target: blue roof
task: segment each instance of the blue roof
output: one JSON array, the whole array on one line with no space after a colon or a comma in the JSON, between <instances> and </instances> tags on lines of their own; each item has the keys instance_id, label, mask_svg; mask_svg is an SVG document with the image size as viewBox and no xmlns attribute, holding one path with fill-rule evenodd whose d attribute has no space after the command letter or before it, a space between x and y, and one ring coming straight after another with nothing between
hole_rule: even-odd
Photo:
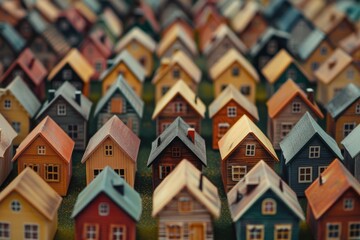
<instances>
[{"instance_id":1,"label":"blue roof","mask_svg":"<svg viewBox=\"0 0 360 240\"><path fill-rule=\"evenodd\" d=\"M280 15L280 17L275 19L274 22L275 26L280 30L288 32L290 32L297 21L301 18L302 18L302 13L301 15L300 11L293 7L291 7L287 9Z\"/></svg>"},{"instance_id":2,"label":"blue roof","mask_svg":"<svg viewBox=\"0 0 360 240\"><path fill-rule=\"evenodd\" d=\"M20 53L23 49L25 46L25 41L12 26L7 23L3 22L0 22L0 35L10 46L16 53Z\"/></svg>"},{"instance_id":3,"label":"blue roof","mask_svg":"<svg viewBox=\"0 0 360 240\"><path fill-rule=\"evenodd\" d=\"M37 11L33 10L28 13L26 17L28 21L33 28L36 33L39 34L43 33L47 27L48 25L46 21L44 19Z\"/></svg>"},{"instance_id":4,"label":"blue roof","mask_svg":"<svg viewBox=\"0 0 360 240\"><path fill-rule=\"evenodd\" d=\"M268 7L265 8L264 12L264 16L267 18L274 18L277 13L277 12L282 5L286 3L284 2L287 0L272 0Z\"/></svg>"},{"instance_id":5,"label":"blue roof","mask_svg":"<svg viewBox=\"0 0 360 240\"><path fill-rule=\"evenodd\" d=\"M303 42L299 45L297 54L302 61L306 60L314 51L325 38L326 36L323 32L317 29L316 29L312 31Z\"/></svg>"}]
</instances>

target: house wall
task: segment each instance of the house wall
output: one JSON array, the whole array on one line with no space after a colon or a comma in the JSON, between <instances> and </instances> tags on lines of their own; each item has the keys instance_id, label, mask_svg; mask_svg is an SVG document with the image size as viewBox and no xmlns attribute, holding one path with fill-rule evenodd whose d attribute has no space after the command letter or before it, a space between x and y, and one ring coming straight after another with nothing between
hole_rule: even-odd
<instances>
[{"instance_id":1,"label":"house wall","mask_svg":"<svg viewBox=\"0 0 360 240\"><path fill-rule=\"evenodd\" d=\"M31 41L35 34L34 30L30 24L27 20L28 19L24 18L16 25L16 29L21 36L22 37L23 37L26 42L27 42ZM13 26L15 26L14 24Z\"/></svg>"},{"instance_id":2,"label":"house wall","mask_svg":"<svg viewBox=\"0 0 360 240\"><path fill-rule=\"evenodd\" d=\"M213 34L220 25L222 23L221 19L220 19L213 14L215 13L210 13L209 17L208 15L206 21L200 28L198 26L198 31L200 48L202 48L203 49L206 43L212 38ZM202 18L205 16L198 16L198 18ZM206 14L205 11L202 13ZM211 11L215 11L217 10L213 10Z\"/></svg>"},{"instance_id":3,"label":"house wall","mask_svg":"<svg viewBox=\"0 0 360 240\"><path fill-rule=\"evenodd\" d=\"M13 165L11 161L13 153L12 148L13 147L11 144L10 146L4 153L4 157L1 157L0 160L0 187L10 173L13 167Z\"/></svg>"},{"instance_id":4,"label":"house wall","mask_svg":"<svg viewBox=\"0 0 360 240\"><path fill-rule=\"evenodd\" d=\"M95 72L92 77L92 79L97 80L99 79L100 75L107 67L107 58L101 53L96 45L88 38L83 41L83 42L81 46L80 51L83 56L89 63L93 68ZM98 72L97 70L96 65L97 67L97 63L101 63L101 68Z\"/></svg>"},{"instance_id":5,"label":"house wall","mask_svg":"<svg viewBox=\"0 0 360 240\"><path fill-rule=\"evenodd\" d=\"M242 33L238 33L239 38L240 38L248 49L250 49L257 41L260 37L266 30L268 26L268 25L264 18L263 18L261 14L257 13L251 21L247 27Z\"/></svg>"}]
</instances>

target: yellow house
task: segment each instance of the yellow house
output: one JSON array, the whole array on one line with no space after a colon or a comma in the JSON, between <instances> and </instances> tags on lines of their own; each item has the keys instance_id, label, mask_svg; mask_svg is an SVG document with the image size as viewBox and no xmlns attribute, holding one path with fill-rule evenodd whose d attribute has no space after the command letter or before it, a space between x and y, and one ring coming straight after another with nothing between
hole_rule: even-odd
<instances>
[{"instance_id":1,"label":"yellow house","mask_svg":"<svg viewBox=\"0 0 360 240\"><path fill-rule=\"evenodd\" d=\"M127 51L144 67L146 76L148 77L152 74L154 65L154 59L153 55L155 51L156 47L156 42L147 34L138 27L135 27L125 35L118 43L115 48L115 52L118 53L125 49Z\"/></svg>"},{"instance_id":2,"label":"yellow house","mask_svg":"<svg viewBox=\"0 0 360 240\"><path fill-rule=\"evenodd\" d=\"M12 143L16 146L20 144L30 131L30 124L31 120L38 111L40 109L41 105L37 98L29 88L25 82L18 75L5 89L0 89L0 112L18 134Z\"/></svg>"},{"instance_id":3,"label":"yellow house","mask_svg":"<svg viewBox=\"0 0 360 240\"><path fill-rule=\"evenodd\" d=\"M53 239L57 230L58 218L58 209L61 203L62 199L57 193L30 168L26 168L23 172L16 177L0 194L0 227L1 239L31 239L46 240Z\"/></svg>"},{"instance_id":4,"label":"yellow house","mask_svg":"<svg viewBox=\"0 0 360 240\"><path fill-rule=\"evenodd\" d=\"M215 99L230 83L236 88L253 103L255 103L256 86L259 81L259 75L255 69L248 61L245 57L241 55L238 51L234 49L230 49L217 61L209 71L210 76L213 81L214 85L215 93Z\"/></svg>"},{"instance_id":5,"label":"yellow house","mask_svg":"<svg viewBox=\"0 0 360 240\"><path fill-rule=\"evenodd\" d=\"M192 59L188 57L185 53L179 50L171 57L162 59L160 65L155 74L152 82L155 86L155 100L156 102L176 83L181 79L195 92L197 92L198 85L201 80L201 71L193 61Z\"/></svg>"},{"instance_id":6,"label":"yellow house","mask_svg":"<svg viewBox=\"0 0 360 240\"><path fill-rule=\"evenodd\" d=\"M140 98L142 94L143 84L145 77L145 70L140 64L127 50L124 50L116 56L115 59L111 60L111 66L105 71L101 74L100 79L102 83L102 95L105 95L106 92L110 87L117 79L119 75L123 75L127 82L133 89Z\"/></svg>"}]
</instances>

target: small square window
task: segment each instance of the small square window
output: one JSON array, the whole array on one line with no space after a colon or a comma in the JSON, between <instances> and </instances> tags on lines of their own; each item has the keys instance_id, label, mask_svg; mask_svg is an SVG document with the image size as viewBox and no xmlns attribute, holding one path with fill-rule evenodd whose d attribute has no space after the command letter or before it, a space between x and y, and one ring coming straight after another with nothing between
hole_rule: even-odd
<instances>
[{"instance_id":1,"label":"small square window","mask_svg":"<svg viewBox=\"0 0 360 240\"><path fill-rule=\"evenodd\" d=\"M322 46L320 49L320 53L322 56L327 55L328 51L327 47L326 46Z\"/></svg>"},{"instance_id":2,"label":"small square window","mask_svg":"<svg viewBox=\"0 0 360 240\"><path fill-rule=\"evenodd\" d=\"M353 223L349 223L349 240L359 240L360 238L360 222L351 222Z\"/></svg>"},{"instance_id":3,"label":"small square window","mask_svg":"<svg viewBox=\"0 0 360 240\"><path fill-rule=\"evenodd\" d=\"M237 108L235 107L227 107L227 116L230 117L236 117L237 115Z\"/></svg>"},{"instance_id":4,"label":"small square window","mask_svg":"<svg viewBox=\"0 0 360 240\"><path fill-rule=\"evenodd\" d=\"M24 169L27 167L31 168L31 169L37 173L39 173L39 165L37 164L28 163L24 163Z\"/></svg>"},{"instance_id":5,"label":"small square window","mask_svg":"<svg viewBox=\"0 0 360 240\"><path fill-rule=\"evenodd\" d=\"M57 115L61 116L65 116L66 114L66 105L64 104L58 104L57 107Z\"/></svg>"},{"instance_id":6,"label":"small square window","mask_svg":"<svg viewBox=\"0 0 360 240\"><path fill-rule=\"evenodd\" d=\"M222 90L223 92L224 88L225 90L228 85L226 84L222 84L221 87L221 92Z\"/></svg>"},{"instance_id":7,"label":"small square window","mask_svg":"<svg viewBox=\"0 0 360 240\"><path fill-rule=\"evenodd\" d=\"M98 212L100 216L105 216L109 215L110 208L108 203L100 203L98 207Z\"/></svg>"},{"instance_id":8,"label":"small square window","mask_svg":"<svg viewBox=\"0 0 360 240\"><path fill-rule=\"evenodd\" d=\"M318 62L314 61L316 62L312 62L311 65L311 69L312 71L316 71L319 67L320 66Z\"/></svg>"},{"instance_id":9,"label":"small square window","mask_svg":"<svg viewBox=\"0 0 360 240\"><path fill-rule=\"evenodd\" d=\"M288 134L291 131L293 124L289 123L282 123L281 126L281 139L284 139Z\"/></svg>"},{"instance_id":10,"label":"small square window","mask_svg":"<svg viewBox=\"0 0 360 240\"><path fill-rule=\"evenodd\" d=\"M343 129L343 134L345 138L348 134L350 134L352 130L356 127L356 123L345 123Z\"/></svg>"},{"instance_id":11,"label":"small square window","mask_svg":"<svg viewBox=\"0 0 360 240\"><path fill-rule=\"evenodd\" d=\"M62 72L63 81L64 80L71 80L72 78L72 70L68 69L64 69Z\"/></svg>"},{"instance_id":12,"label":"small square window","mask_svg":"<svg viewBox=\"0 0 360 240\"><path fill-rule=\"evenodd\" d=\"M254 144L246 144L246 149L245 156L255 156L255 149L256 145Z\"/></svg>"},{"instance_id":13,"label":"small square window","mask_svg":"<svg viewBox=\"0 0 360 240\"><path fill-rule=\"evenodd\" d=\"M174 112L177 113L185 113L186 111L186 105L182 102L175 102L174 105Z\"/></svg>"},{"instance_id":14,"label":"small square window","mask_svg":"<svg viewBox=\"0 0 360 240\"><path fill-rule=\"evenodd\" d=\"M247 230L246 231L246 239L253 240L264 240L264 226L262 225L246 225Z\"/></svg>"},{"instance_id":15,"label":"small square window","mask_svg":"<svg viewBox=\"0 0 360 240\"><path fill-rule=\"evenodd\" d=\"M270 55L275 54L278 49L278 45L276 41L275 40L271 40L273 41L270 41L267 47L267 51Z\"/></svg>"},{"instance_id":16,"label":"small square window","mask_svg":"<svg viewBox=\"0 0 360 240\"><path fill-rule=\"evenodd\" d=\"M21 128L21 123L19 122L12 122L12 126L14 130L18 133L20 132Z\"/></svg>"},{"instance_id":17,"label":"small square window","mask_svg":"<svg viewBox=\"0 0 360 240\"><path fill-rule=\"evenodd\" d=\"M125 179L125 169L114 169L114 170L118 175L124 179Z\"/></svg>"},{"instance_id":18,"label":"small square window","mask_svg":"<svg viewBox=\"0 0 360 240\"><path fill-rule=\"evenodd\" d=\"M276 204L275 200L271 199L272 198L267 198L262 201L262 214L265 215L272 215L276 214Z\"/></svg>"},{"instance_id":19,"label":"small square window","mask_svg":"<svg viewBox=\"0 0 360 240\"><path fill-rule=\"evenodd\" d=\"M0 222L0 239L6 240L10 240L10 224L5 222Z\"/></svg>"},{"instance_id":20,"label":"small square window","mask_svg":"<svg viewBox=\"0 0 360 240\"><path fill-rule=\"evenodd\" d=\"M172 147L172 157L181 157L181 148L179 147Z\"/></svg>"},{"instance_id":21,"label":"small square window","mask_svg":"<svg viewBox=\"0 0 360 240\"><path fill-rule=\"evenodd\" d=\"M219 123L218 126L218 137L220 137L224 136L226 132L227 132L230 127L229 123L225 123L227 122L223 123Z\"/></svg>"},{"instance_id":22,"label":"small square window","mask_svg":"<svg viewBox=\"0 0 360 240\"><path fill-rule=\"evenodd\" d=\"M45 155L46 153L46 147L42 145L37 147L37 151L38 155Z\"/></svg>"},{"instance_id":23,"label":"small square window","mask_svg":"<svg viewBox=\"0 0 360 240\"><path fill-rule=\"evenodd\" d=\"M231 166L232 181L236 181L237 182L239 181L246 175L247 171L247 166Z\"/></svg>"},{"instance_id":24,"label":"small square window","mask_svg":"<svg viewBox=\"0 0 360 240\"><path fill-rule=\"evenodd\" d=\"M354 200L351 198L345 198L343 204L344 202L343 206L345 211L350 211L354 209Z\"/></svg>"},{"instance_id":25,"label":"small square window","mask_svg":"<svg viewBox=\"0 0 360 240\"><path fill-rule=\"evenodd\" d=\"M360 114L360 104L356 104L355 110L355 114Z\"/></svg>"},{"instance_id":26,"label":"small square window","mask_svg":"<svg viewBox=\"0 0 360 240\"><path fill-rule=\"evenodd\" d=\"M180 197L178 203L179 212L185 213L183 212L186 212L187 213L192 211L192 203L190 198L188 197Z\"/></svg>"},{"instance_id":27,"label":"small square window","mask_svg":"<svg viewBox=\"0 0 360 240\"><path fill-rule=\"evenodd\" d=\"M232 76L239 76L240 75L240 71L239 67L235 66L232 68Z\"/></svg>"},{"instance_id":28,"label":"small square window","mask_svg":"<svg viewBox=\"0 0 360 240\"><path fill-rule=\"evenodd\" d=\"M10 206L12 211L16 212L20 212L21 210L21 204L18 200L14 200L11 202L11 206Z\"/></svg>"},{"instance_id":29,"label":"small square window","mask_svg":"<svg viewBox=\"0 0 360 240\"><path fill-rule=\"evenodd\" d=\"M102 169L94 169L93 172L94 178L95 178L101 173Z\"/></svg>"},{"instance_id":30,"label":"small square window","mask_svg":"<svg viewBox=\"0 0 360 240\"><path fill-rule=\"evenodd\" d=\"M112 238L110 239L115 240L125 240L126 238L126 227L123 225L111 225Z\"/></svg>"},{"instance_id":31,"label":"small square window","mask_svg":"<svg viewBox=\"0 0 360 240\"><path fill-rule=\"evenodd\" d=\"M102 60L97 60L95 63L95 70L97 73L101 73L103 69L103 67Z\"/></svg>"},{"instance_id":32,"label":"small square window","mask_svg":"<svg viewBox=\"0 0 360 240\"><path fill-rule=\"evenodd\" d=\"M166 131L164 130L170 126L170 123L162 123L161 126L162 131Z\"/></svg>"},{"instance_id":33,"label":"small square window","mask_svg":"<svg viewBox=\"0 0 360 240\"><path fill-rule=\"evenodd\" d=\"M35 224L25 224L24 227L24 240L38 240L39 238L39 226Z\"/></svg>"},{"instance_id":34,"label":"small square window","mask_svg":"<svg viewBox=\"0 0 360 240\"><path fill-rule=\"evenodd\" d=\"M240 91L243 95L248 96L250 95L251 90L250 86L246 85L244 85L240 87Z\"/></svg>"},{"instance_id":35,"label":"small square window","mask_svg":"<svg viewBox=\"0 0 360 240\"><path fill-rule=\"evenodd\" d=\"M312 167L299 167L298 170L298 182L301 183L311 183L312 181Z\"/></svg>"},{"instance_id":36,"label":"small square window","mask_svg":"<svg viewBox=\"0 0 360 240\"><path fill-rule=\"evenodd\" d=\"M159 168L159 179L163 179L173 170L174 166L172 165L160 165Z\"/></svg>"},{"instance_id":37,"label":"small square window","mask_svg":"<svg viewBox=\"0 0 360 240\"><path fill-rule=\"evenodd\" d=\"M167 238L165 239L174 240L178 240L182 239L182 229L180 225L174 224L167 224L166 228L167 234Z\"/></svg>"},{"instance_id":38,"label":"small square window","mask_svg":"<svg viewBox=\"0 0 360 240\"><path fill-rule=\"evenodd\" d=\"M301 111L301 103L299 102L293 102L292 105L292 113L300 113Z\"/></svg>"},{"instance_id":39,"label":"small square window","mask_svg":"<svg viewBox=\"0 0 360 240\"><path fill-rule=\"evenodd\" d=\"M284 225L280 224L282 225L276 225L275 228L275 240L291 240L291 225Z\"/></svg>"},{"instance_id":40,"label":"small square window","mask_svg":"<svg viewBox=\"0 0 360 240\"><path fill-rule=\"evenodd\" d=\"M104 150L104 155L107 156L113 156L113 145L107 144L109 145L105 145Z\"/></svg>"},{"instance_id":41,"label":"small square window","mask_svg":"<svg viewBox=\"0 0 360 240\"><path fill-rule=\"evenodd\" d=\"M60 180L60 165L54 164L49 164L45 165L45 180L49 182L59 182Z\"/></svg>"},{"instance_id":42,"label":"small square window","mask_svg":"<svg viewBox=\"0 0 360 240\"><path fill-rule=\"evenodd\" d=\"M328 223L327 226L327 238L325 239L332 240L339 240L340 238L340 224L336 223Z\"/></svg>"},{"instance_id":43,"label":"small square window","mask_svg":"<svg viewBox=\"0 0 360 240\"><path fill-rule=\"evenodd\" d=\"M98 224L85 224L84 227L85 235L85 239L90 240L95 240L99 239L99 228Z\"/></svg>"},{"instance_id":44,"label":"small square window","mask_svg":"<svg viewBox=\"0 0 360 240\"><path fill-rule=\"evenodd\" d=\"M163 86L161 89L162 96L163 95L167 94L166 93L170 88L167 86Z\"/></svg>"},{"instance_id":45,"label":"small square window","mask_svg":"<svg viewBox=\"0 0 360 240\"><path fill-rule=\"evenodd\" d=\"M172 72L173 74L173 78L178 79L179 79L181 74L180 75L180 70L176 68L172 70L174 71Z\"/></svg>"},{"instance_id":46,"label":"small square window","mask_svg":"<svg viewBox=\"0 0 360 240\"><path fill-rule=\"evenodd\" d=\"M320 146L310 146L309 149L309 158L320 158Z\"/></svg>"},{"instance_id":47,"label":"small square window","mask_svg":"<svg viewBox=\"0 0 360 240\"><path fill-rule=\"evenodd\" d=\"M7 109L11 109L11 100L9 99L5 99L4 102L4 108Z\"/></svg>"}]
</instances>

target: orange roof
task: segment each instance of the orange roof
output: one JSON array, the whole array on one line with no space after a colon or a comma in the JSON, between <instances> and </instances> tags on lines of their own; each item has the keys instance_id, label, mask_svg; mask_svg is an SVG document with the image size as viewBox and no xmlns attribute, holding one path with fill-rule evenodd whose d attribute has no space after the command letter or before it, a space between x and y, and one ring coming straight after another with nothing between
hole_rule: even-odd
<instances>
[{"instance_id":1,"label":"orange roof","mask_svg":"<svg viewBox=\"0 0 360 240\"><path fill-rule=\"evenodd\" d=\"M360 184L355 178L345 167L339 159L335 159L321 175L320 174L322 183L320 183L320 177L317 179L306 189L305 194L309 205L315 218L318 219L326 213L338 200L345 193L352 188L358 195L358 199L360 196Z\"/></svg>"},{"instance_id":2,"label":"orange roof","mask_svg":"<svg viewBox=\"0 0 360 240\"><path fill-rule=\"evenodd\" d=\"M311 102L308 98L306 93L291 79L288 79L278 90L267 102L266 104L268 108L268 114L270 118L273 118L286 106L297 96L299 96L314 112L319 118L323 118L324 116L319 108L315 102Z\"/></svg>"},{"instance_id":3,"label":"orange roof","mask_svg":"<svg viewBox=\"0 0 360 240\"><path fill-rule=\"evenodd\" d=\"M73 150L75 143L61 128L54 120L47 116L33 129L21 143L17 149L16 148L16 153L12 160L12 161L16 161L18 158L36 138L40 136L47 141L50 146L60 155L67 164L71 162L71 158Z\"/></svg>"}]
</instances>

